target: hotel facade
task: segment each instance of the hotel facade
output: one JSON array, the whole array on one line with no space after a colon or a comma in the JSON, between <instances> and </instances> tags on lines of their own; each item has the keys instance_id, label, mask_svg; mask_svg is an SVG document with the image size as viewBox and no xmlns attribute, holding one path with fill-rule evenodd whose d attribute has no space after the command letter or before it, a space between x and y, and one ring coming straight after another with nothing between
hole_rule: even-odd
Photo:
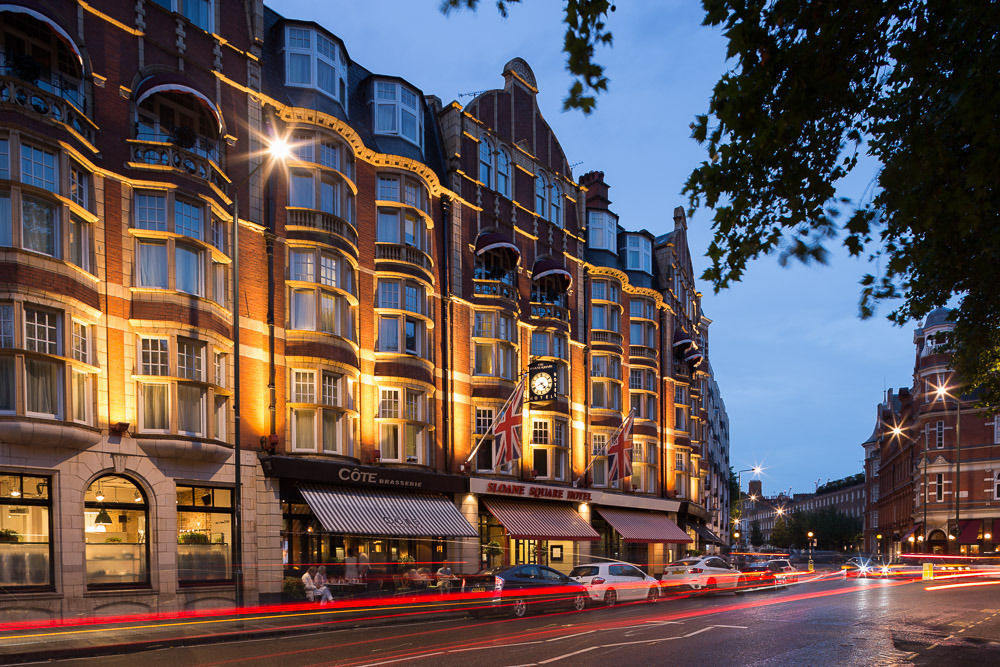
<instances>
[{"instance_id":1,"label":"hotel facade","mask_svg":"<svg viewBox=\"0 0 1000 667\"><path fill-rule=\"evenodd\" d=\"M284 18L258 2L227 0L145 0L123 3L61 1L0 4L0 372L0 620L203 608L233 604L239 587L247 604L280 599L283 579L321 562L336 570L355 550L370 559L373 586L398 586L407 567L450 567L461 574L511 562L539 562L564 570L597 557L630 560L654 572L689 549L719 550L728 530L728 419L707 358L709 320L701 310L681 208L669 220L619 221L601 171L574 177L564 150L537 107L538 84L525 60L505 63L497 86L464 105L443 102L393 74L372 72L353 60L339 37L314 22ZM491 426L522 378L529 385L520 421L522 457L497 466ZM616 478L609 464L609 444L632 412L631 476ZM277 137L288 138L292 155L279 163L264 151Z\"/></svg>"}]
</instances>

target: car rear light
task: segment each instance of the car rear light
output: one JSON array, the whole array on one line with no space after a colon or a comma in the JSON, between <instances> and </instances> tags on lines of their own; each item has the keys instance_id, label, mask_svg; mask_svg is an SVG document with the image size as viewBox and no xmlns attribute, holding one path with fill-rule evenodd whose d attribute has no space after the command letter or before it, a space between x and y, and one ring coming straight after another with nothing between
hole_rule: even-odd
<instances>
[{"instance_id":1,"label":"car rear light","mask_svg":"<svg viewBox=\"0 0 1000 667\"><path fill-rule=\"evenodd\" d=\"M605 583L606 581L603 577L597 576L592 579L591 582L592 585L596 585Z\"/></svg>"},{"instance_id":2,"label":"car rear light","mask_svg":"<svg viewBox=\"0 0 1000 667\"><path fill-rule=\"evenodd\" d=\"M688 573L695 574L699 574L703 572L702 568L693 567L695 568L690 568L688 569Z\"/></svg>"},{"instance_id":3,"label":"car rear light","mask_svg":"<svg viewBox=\"0 0 1000 667\"><path fill-rule=\"evenodd\" d=\"M495 580L494 592L502 592L504 584L504 579L496 575Z\"/></svg>"}]
</instances>

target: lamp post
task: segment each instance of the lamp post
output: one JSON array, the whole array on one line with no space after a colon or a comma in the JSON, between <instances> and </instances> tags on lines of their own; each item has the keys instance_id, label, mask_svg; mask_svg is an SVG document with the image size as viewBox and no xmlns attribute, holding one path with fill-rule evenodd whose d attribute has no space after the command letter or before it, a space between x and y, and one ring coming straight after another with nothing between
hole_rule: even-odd
<instances>
[{"instance_id":1,"label":"lamp post","mask_svg":"<svg viewBox=\"0 0 1000 667\"><path fill-rule=\"evenodd\" d=\"M815 545L814 532L809 530L807 534L808 539L809 551L808 567L808 571L813 572L814 568L813 549Z\"/></svg>"},{"instance_id":2,"label":"lamp post","mask_svg":"<svg viewBox=\"0 0 1000 667\"><path fill-rule=\"evenodd\" d=\"M242 607L244 602L242 524L242 469L241 460L242 450L240 440L241 425L240 344L239 273L239 253L238 249L239 235L239 191L261 167L270 160L265 159L260 161L246 176L233 186L231 243L232 261L232 305L233 381L234 447L234 511L233 528L234 564L233 568L236 608ZM271 159L282 163L288 158L290 151L288 144L283 139L275 139L268 144L266 155Z\"/></svg>"},{"instance_id":3,"label":"lamp post","mask_svg":"<svg viewBox=\"0 0 1000 667\"><path fill-rule=\"evenodd\" d=\"M953 397L949 392L949 387L946 385L935 388L936 397L941 399L947 415L947 403L945 399L950 396L956 399L956 408L955 446L956 450L955 465L955 537L960 537L961 533L960 516L961 481L960 477L961 465L961 441L960 437L961 415L961 389L957 390ZM957 553L962 549L959 540L955 539L956 543L955 548ZM949 542L953 536L949 530Z\"/></svg>"},{"instance_id":4,"label":"lamp post","mask_svg":"<svg viewBox=\"0 0 1000 667\"><path fill-rule=\"evenodd\" d=\"M763 470L762 466L756 465L749 469L740 470L736 471L738 476L739 498L739 521L737 533L742 532L746 532L746 527L744 523L743 513L745 504L745 497L742 490L742 473L747 472L752 472L755 476L759 476ZM738 535L734 535L736 538Z\"/></svg>"}]
</instances>

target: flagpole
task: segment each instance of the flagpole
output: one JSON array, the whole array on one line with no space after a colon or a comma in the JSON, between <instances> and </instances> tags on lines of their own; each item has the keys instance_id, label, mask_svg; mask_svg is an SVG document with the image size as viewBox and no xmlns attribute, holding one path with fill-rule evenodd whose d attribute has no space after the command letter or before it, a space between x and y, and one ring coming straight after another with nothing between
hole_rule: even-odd
<instances>
[{"instance_id":1,"label":"flagpole","mask_svg":"<svg viewBox=\"0 0 1000 667\"><path fill-rule=\"evenodd\" d=\"M483 443L493 432L497 420L511 402L517 392L517 387L527 373L527 370L518 375L518 382L506 401L502 406L500 411L496 412L489 428L481 437L479 441L464 463L469 464L473 459Z\"/></svg>"}]
</instances>

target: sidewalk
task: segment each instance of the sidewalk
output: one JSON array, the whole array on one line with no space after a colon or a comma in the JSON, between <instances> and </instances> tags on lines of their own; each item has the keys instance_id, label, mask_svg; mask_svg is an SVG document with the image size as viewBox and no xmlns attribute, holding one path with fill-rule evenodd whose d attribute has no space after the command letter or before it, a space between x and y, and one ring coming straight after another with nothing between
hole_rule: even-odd
<instances>
[{"instance_id":1,"label":"sidewalk","mask_svg":"<svg viewBox=\"0 0 1000 667\"><path fill-rule=\"evenodd\" d=\"M109 620L98 618L53 623L28 622L0 625L0 665L126 653L167 647L226 642L307 632L338 627L367 627L408 620L434 620L460 617L474 604L483 604L483 597L471 599L469 594L453 594L448 596L430 595L351 600L336 602L323 606L313 603L248 608L237 614L230 609L199 612L182 612L152 616L138 616Z\"/></svg>"}]
</instances>

